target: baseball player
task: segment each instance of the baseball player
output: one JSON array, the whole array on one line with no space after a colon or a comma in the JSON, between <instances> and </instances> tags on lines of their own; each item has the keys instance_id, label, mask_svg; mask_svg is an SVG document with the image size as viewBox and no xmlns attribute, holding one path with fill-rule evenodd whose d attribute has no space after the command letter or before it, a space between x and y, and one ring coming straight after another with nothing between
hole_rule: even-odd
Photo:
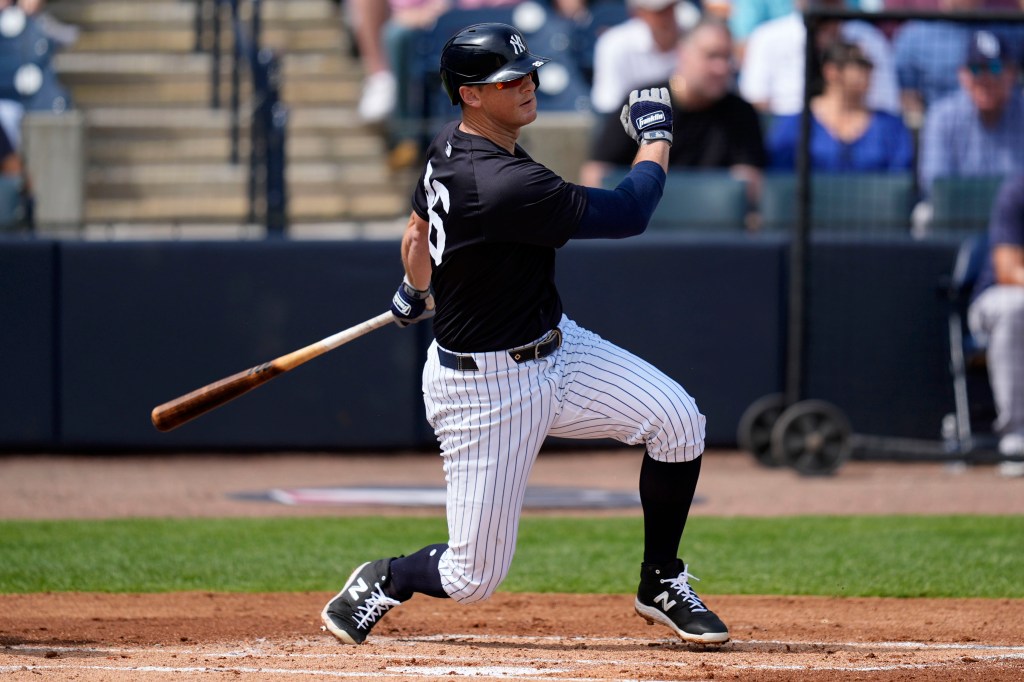
<instances>
[{"instance_id":1,"label":"baseball player","mask_svg":"<svg viewBox=\"0 0 1024 682\"><path fill-rule=\"evenodd\" d=\"M622 126L639 145L632 170L615 190L599 190L568 183L530 157L516 142L521 128L535 120L538 69L549 60L530 53L521 33L509 25L489 23L467 27L448 40L441 55L440 76L453 105L461 105L462 118L443 127L429 148L401 248L406 275L393 298L392 311L401 327L432 317L435 338L421 377L427 415L441 446L447 485L448 540L405 556L370 561L358 567L320 613L325 629L345 643L360 644L385 613L418 593L468 604L488 598L507 575L515 549L519 520L529 473L546 436L613 439L646 446L639 486L644 518L644 552L634 610L650 622L666 625L686 642L719 643L729 640L728 629L690 587L691 574L677 553L698 479L706 421L684 388L653 366L574 323L564 312L554 281L555 252L570 239L619 238L642 234L662 194L672 133L672 109L666 89L634 91L622 111ZM595 296L606 284L594 282Z\"/></svg>"}]
</instances>

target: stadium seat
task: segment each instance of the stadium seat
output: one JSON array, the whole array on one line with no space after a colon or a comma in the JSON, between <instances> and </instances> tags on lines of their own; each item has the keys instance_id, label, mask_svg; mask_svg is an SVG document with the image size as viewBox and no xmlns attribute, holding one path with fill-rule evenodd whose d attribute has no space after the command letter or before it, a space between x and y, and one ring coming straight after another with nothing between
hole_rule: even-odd
<instances>
[{"instance_id":1,"label":"stadium seat","mask_svg":"<svg viewBox=\"0 0 1024 682\"><path fill-rule=\"evenodd\" d=\"M987 227L993 203L1003 176L981 176L979 177L941 177L934 180L930 197L932 208L932 216L929 228L932 233L960 234L976 232Z\"/></svg>"},{"instance_id":2,"label":"stadium seat","mask_svg":"<svg viewBox=\"0 0 1024 682\"><path fill-rule=\"evenodd\" d=\"M914 181L911 174L839 173L834 174L816 173L811 176L811 229L818 231L904 234L908 232L914 197ZM760 211L761 229L768 231L789 231L795 228L797 217L797 179L793 173L768 173L764 179Z\"/></svg>"},{"instance_id":3,"label":"stadium seat","mask_svg":"<svg viewBox=\"0 0 1024 682\"><path fill-rule=\"evenodd\" d=\"M748 207L745 182L734 177L727 170L671 170L667 175L664 193L649 224L649 230L712 231L741 232L745 229ZM624 168L609 174L604 181L605 188L612 189L618 184L629 170Z\"/></svg>"}]
</instances>

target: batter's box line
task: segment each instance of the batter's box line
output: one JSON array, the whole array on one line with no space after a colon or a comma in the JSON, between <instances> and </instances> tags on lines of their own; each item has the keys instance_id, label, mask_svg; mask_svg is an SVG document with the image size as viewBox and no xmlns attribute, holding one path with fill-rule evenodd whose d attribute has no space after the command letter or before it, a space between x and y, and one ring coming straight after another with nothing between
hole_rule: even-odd
<instances>
[{"instance_id":1,"label":"batter's box line","mask_svg":"<svg viewBox=\"0 0 1024 682\"><path fill-rule=\"evenodd\" d=\"M557 677L541 674L542 670L523 667L455 668L448 666L433 668L420 667L391 670L359 672L261 668L257 667L159 666L110 666L88 665L73 666L57 665L0 666L0 673L58 671L92 671L146 673L237 674L298 675L314 678L318 677L335 678L412 678L435 679L439 676L471 677L481 679L511 679L541 682L640 682L639 678L621 678L617 679L582 677ZM661 680L644 678L643 682L679 682L679 680Z\"/></svg>"}]
</instances>

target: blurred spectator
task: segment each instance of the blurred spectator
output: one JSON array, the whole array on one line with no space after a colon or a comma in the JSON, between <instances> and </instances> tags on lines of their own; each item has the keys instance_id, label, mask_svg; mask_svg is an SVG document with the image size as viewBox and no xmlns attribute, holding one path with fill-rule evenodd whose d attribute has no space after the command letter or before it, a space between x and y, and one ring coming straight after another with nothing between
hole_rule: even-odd
<instances>
[{"instance_id":1,"label":"blurred spectator","mask_svg":"<svg viewBox=\"0 0 1024 682\"><path fill-rule=\"evenodd\" d=\"M972 34L958 72L960 90L936 102L928 110L925 118L920 153L920 184L924 194L928 193L935 178L941 176L966 176L999 175L1024 171L1024 102L1016 82L1018 69L1004 42L998 35L982 29Z\"/></svg>"},{"instance_id":2,"label":"blurred spectator","mask_svg":"<svg viewBox=\"0 0 1024 682\"><path fill-rule=\"evenodd\" d=\"M26 15L34 17L39 23L44 35L60 47L68 47L77 41L79 33L78 27L60 22L46 8L46 0L0 0L0 7L12 4L16 4L24 11Z\"/></svg>"},{"instance_id":3,"label":"blurred spectator","mask_svg":"<svg viewBox=\"0 0 1024 682\"><path fill-rule=\"evenodd\" d=\"M0 190L3 194L0 199L0 230L15 228L20 224L25 224L26 218L30 219L31 197L29 186L20 154L16 151L3 129L0 125L0 177L7 181L0 184ZM10 193L17 193L16 198Z\"/></svg>"},{"instance_id":4,"label":"blurred spectator","mask_svg":"<svg viewBox=\"0 0 1024 682\"><path fill-rule=\"evenodd\" d=\"M897 32L894 39L894 57L905 119L913 127L919 127L927 107L939 99L956 91L959 86L958 68L972 33L981 27L1001 34L1010 44L1017 43L1016 54L1021 54L1019 45L1024 39L1024 26L979 26L975 24L961 24L953 21L913 20L905 23ZM998 0L932 0L933 8L946 13L971 12L981 9L1007 8Z\"/></svg>"},{"instance_id":5,"label":"blurred spectator","mask_svg":"<svg viewBox=\"0 0 1024 682\"><path fill-rule=\"evenodd\" d=\"M810 0L796 0L796 11L783 17L766 22L755 29L749 39L741 69L739 87L741 94L759 110L777 115L787 115L800 112L803 106L806 30L801 12ZM861 21L830 21L821 23L815 38L818 53L838 37L860 46L874 66L867 96L867 104L871 109L896 114L900 113L900 102L891 49L883 33L869 23ZM842 0L821 0L816 6L842 7ZM810 93L815 94L814 83Z\"/></svg>"},{"instance_id":6,"label":"blurred spectator","mask_svg":"<svg viewBox=\"0 0 1024 682\"><path fill-rule=\"evenodd\" d=\"M13 82L5 84L5 93L0 101L0 123L11 145L17 150L21 145L21 121L27 107L38 110L50 108L51 102L34 96L42 89L49 93L48 81L57 79L49 66L43 63L44 57L47 63L55 48L65 47L76 41L78 36L77 27L62 23L52 17L46 9L45 0L0 0L0 40L3 46L3 58L12 59L21 66L12 72ZM67 98L60 101L60 107L67 107ZM44 40L38 39L41 34Z\"/></svg>"},{"instance_id":7,"label":"blurred spectator","mask_svg":"<svg viewBox=\"0 0 1024 682\"><path fill-rule=\"evenodd\" d=\"M996 431L1000 435L999 450L1003 456L1024 456L1024 173L1008 177L1000 188L992 214L989 230L991 257L980 277L975 296L968 310L968 321L973 334L987 346L988 370L997 412ZM1024 476L1024 462L1005 462L1000 465L1000 473L1007 476Z\"/></svg>"},{"instance_id":8,"label":"blurred spectator","mask_svg":"<svg viewBox=\"0 0 1024 682\"><path fill-rule=\"evenodd\" d=\"M913 161L913 142L911 134L900 118L889 113L872 110L866 103L866 96L873 66L859 46L838 40L827 48L822 59L823 93L813 98L810 105L811 110L810 155L812 169L820 171L910 171ZM773 122L768 138L769 166L774 169L795 170L800 131L801 113L780 117Z\"/></svg>"},{"instance_id":9,"label":"blurred spectator","mask_svg":"<svg viewBox=\"0 0 1024 682\"><path fill-rule=\"evenodd\" d=\"M750 34L760 25L768 21L786 16L794 11L794 0L733 0L728 17L730 29L734 40L736 57L742 63L745 46Z\"/></svg>"},{"instance_id":10,"label":"blurred spectator","mask_svg":"<svg viewBox=\"0 0 1024 682\"><path fill-rule=\"evenodd\" d=\"M617 114L629 92L645 84L667 80L675 65L677 45L683 30L680 19L681 7L693 7L688 3L680 4L680 0L625 0L631 15L630 19L606 30L599 37L594 48L594 67L591 103L594 110L600 114L613 112Z\"/></svg>"},{"instance_id":11,"label":"blurred spectator","mask_svg":"<svg viewBox=\"0 0 1024 682\"><path fill-rule=\"evenodd\" d=\"M452 9L476 9L517 5L525 0L353 0L351 21L355 26L356 39L365 75L358 111L361 119L367 123L378 123L386 119L394 110L397 102L403 101L403 92L408 76L401 71L407 61L417 32L431 27L439 16ZM553 4L559 13L570 18L580 16L585 10L585 0L554 0Z\"/></svg>"},{"instance_id":12,"label":"blurred spectator","mask_svg":"<svg viewBox=\"0 0 1024 682\"><path fill-rule=\"evenodd\" d=\"M669 158L670 168L729 168L739 177L748 181L752 200L756 202L765 156L758 115L751 105L731 91L734 77L732 62L732 43L727 23L718 18L706 17L682 39L678 49L675 71L666 83L645 83L642 87L668 87L673 105L674 139ZM622 128L617 110L605 116L591 152L591 159L581 169L581 184L599 187L605 174L614 166L629 166L636 154L636 145L622 144Z\"/></svg>"}]
</instances>

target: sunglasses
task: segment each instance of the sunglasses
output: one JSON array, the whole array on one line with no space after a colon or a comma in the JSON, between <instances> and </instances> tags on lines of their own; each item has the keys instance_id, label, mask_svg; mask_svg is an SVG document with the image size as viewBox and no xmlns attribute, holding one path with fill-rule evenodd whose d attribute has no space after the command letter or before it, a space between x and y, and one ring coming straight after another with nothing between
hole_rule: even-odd
<instances>
[{"instance_id":1,"label":"sunglasses","mask_svg":"<svg viewBox=\"0 0 1024 682\"><path fill-rule=\"evenodd\" d=\"M498 90L502 90L508 88L516 88L520 86L526 78L527 76L524 75L512 80L493 83Z\"/></svg>"},{"instance_id":2,"label":"sunglasses","mask_svg":"<svg viewBox=\"0 0 1024 682\"><path fill-rule=\"evenodd\" d=\"M998 75L1002 73L1004 67L1002 61L993 61L982 64L971 64L967 66L972 75L977 76L983 74L987 74Z\"/></svg>"}]
</instances>

